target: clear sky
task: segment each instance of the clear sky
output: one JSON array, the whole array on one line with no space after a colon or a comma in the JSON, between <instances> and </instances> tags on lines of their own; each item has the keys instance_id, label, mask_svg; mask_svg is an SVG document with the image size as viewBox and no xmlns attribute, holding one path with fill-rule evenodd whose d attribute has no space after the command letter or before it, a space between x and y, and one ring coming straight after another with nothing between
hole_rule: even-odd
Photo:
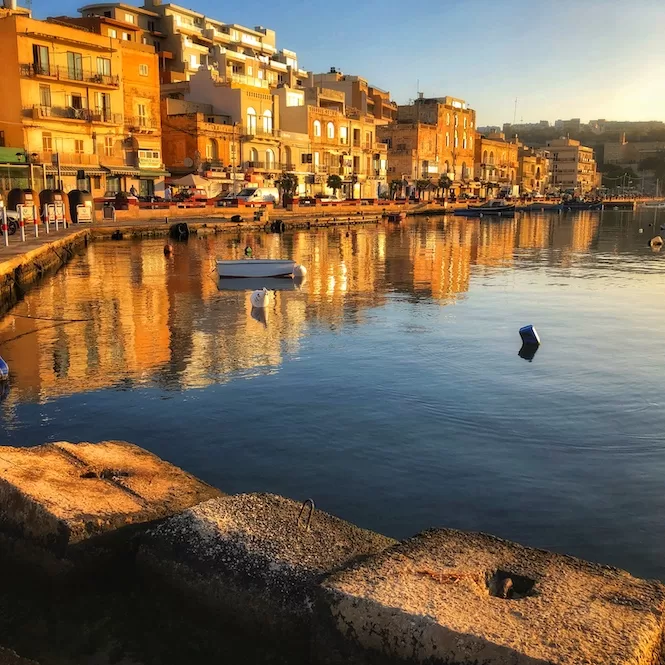
<instances>
[{"instance_id":1,"label":"clear sky","mask_svg":"<svg viewBox=\"0 0 665 665\"><path fill-rule=\"evenodd\" d=\"M665 120L665 0L421 0L411 3L400 0L275 0L248 3L239 0L220 3L209 0L178 0L178 4L189 7L222 21L252 27L259 24L277 31L278 47L297 50L300 67L319 73L334 66L346 73L361 75L380 88L388 89L399 104L416 96L417 82L426 96L450 95L463 98L476 110L479 126L512 121L517 97L517 121L532 122L562 118L626 120ZM62 0L54 5L46 0L33 0L33 15L38 18L56 14L76 15L77 8L93 0Z\"/></svg>"}]
</instances>

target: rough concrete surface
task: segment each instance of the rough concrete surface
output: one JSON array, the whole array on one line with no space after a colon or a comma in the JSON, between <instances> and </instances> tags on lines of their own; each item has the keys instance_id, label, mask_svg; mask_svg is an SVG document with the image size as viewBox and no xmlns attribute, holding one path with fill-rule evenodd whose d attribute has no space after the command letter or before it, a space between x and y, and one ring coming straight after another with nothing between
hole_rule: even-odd
<instances>
[{"instance_id":1,"label":"rough concrete surface","mask_svg":"<svg viewBox=\"0 0 665 665\"><path fill-rule=\"evenodd\" d=\"M0 447L0 529L62 553L69 546L128 525L146 522L165 517L220 494L217 490L198 480L189 474L132 444L116 441L109 441L97 444L60 442L32 448Z\"/></svg>"},{"instance_id":2,"label":"rough concrete surface","mask_svg":"<svg viewBox=\"0 0 665 665\"><path fill-rule=\"evenodd\" d=\"M433 529L329 578L321 585L331 624L344 640L369 653L382 654L384 658L413 662L497 665L655 665L661 658L665 588L661 583L637 579L622 571L539 550L527 548L488 535Z\"/></svg>"},{"instance_id":3,"label":"rough concrete surface","mask_svg":"<svg viewBox=\"0 0 665 665\"><path fill-rule=\"evenodd\" d=\"M25 659L20 657L13 651L0 647L0 665L39 665L34 661Z\"/></svg>"},{"instance_id":4,"label":"rough concrete surface","mask_svg":"<svg viewBox=\"0 0 665 665\"><path fill-rule=\"evenodd\" d=\"M307 528L309 506L298 523L302 505L292 500L269 494L245 494L217 498L198 505L168 520L147 534L141 545L138 559L167 577L171 584L186 592L188 597L223 611L232 611L239 620L259 618L272 625L288 618L310 619L312 613L316 586L323 576L358 558L377 553L396 542L389 538L367 531L320 511L315 511Z\"/></svg>"}]
</instances>

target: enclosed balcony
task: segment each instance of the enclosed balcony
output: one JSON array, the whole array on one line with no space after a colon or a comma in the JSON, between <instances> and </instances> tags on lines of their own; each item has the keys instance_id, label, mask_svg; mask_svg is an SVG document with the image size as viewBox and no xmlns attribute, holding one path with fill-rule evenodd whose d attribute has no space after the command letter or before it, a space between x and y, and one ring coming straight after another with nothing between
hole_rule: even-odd
<instances>
[{"instance_id":1,"label":"enclosed balcony","mask_svg":"<svg viewBox=\"0 0 665 665\"><path fill-rule=\"evenodd\" d=\"M24 63L20 65L20 72L21 76L33 78L53 80L62 80L89 85L111 88L118 88L120 84L119 76L101 74L76 67L58 66L47 64Z\"/></svg>"}]
</instances>

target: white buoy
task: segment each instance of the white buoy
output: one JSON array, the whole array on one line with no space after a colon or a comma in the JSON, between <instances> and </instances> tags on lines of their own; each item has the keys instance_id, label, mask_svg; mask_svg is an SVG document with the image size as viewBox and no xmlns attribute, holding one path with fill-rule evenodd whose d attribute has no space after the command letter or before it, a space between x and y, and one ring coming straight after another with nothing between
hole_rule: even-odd
<instances>
[{"instance_id":1,"label":"white buoy","mask_svg":"<svg viewBox=\"0 0 665 665\"><path fill-rule=\"evenodd\" d=\"M250 296L250 301L253 307L258 308L263 308L268 307L271 301L271 297L269 292L265 287L260 290L253 291Z\"/></svg>"},{"instance_id":2,"label":"white buoy","mask_svg":"<svg viewBox=\"0 0 665 665\"><path fill-rule=\"evenodd\" d=\"M519 333L522 340L525 345L540 345L541 341L537 332L533 325L528 325L519 329Z\"/></svg>"},{"instance_id":3,"label":"white buoy","mask_svg":"<svg viewBox=\"0 0 665 665\"><path fill-rule=\"evenodd\" d=\"M293 273L294 277L305 277L307 273L307 272L306 268L302 265L301 264L297 264L293 269Z\"/></svg>"}]
</instances>

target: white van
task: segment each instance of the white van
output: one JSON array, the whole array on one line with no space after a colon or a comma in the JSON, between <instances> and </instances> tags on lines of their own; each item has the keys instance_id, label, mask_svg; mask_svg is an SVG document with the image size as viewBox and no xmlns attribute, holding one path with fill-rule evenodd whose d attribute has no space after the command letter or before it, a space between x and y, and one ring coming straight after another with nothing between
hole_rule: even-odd
<instances>
[{"instance_id":1,"label":"white van","mask_svg":"<svg viewBox=\"0 0 665 665\"><path fill-rule=\"evenodd\" d=\"M248 203L271 202L275 203L279 201L279 192L278 188L262 187L256 188L246 188L240 191L237 195L237 199Z\"/></svg>"}]
</instances>

